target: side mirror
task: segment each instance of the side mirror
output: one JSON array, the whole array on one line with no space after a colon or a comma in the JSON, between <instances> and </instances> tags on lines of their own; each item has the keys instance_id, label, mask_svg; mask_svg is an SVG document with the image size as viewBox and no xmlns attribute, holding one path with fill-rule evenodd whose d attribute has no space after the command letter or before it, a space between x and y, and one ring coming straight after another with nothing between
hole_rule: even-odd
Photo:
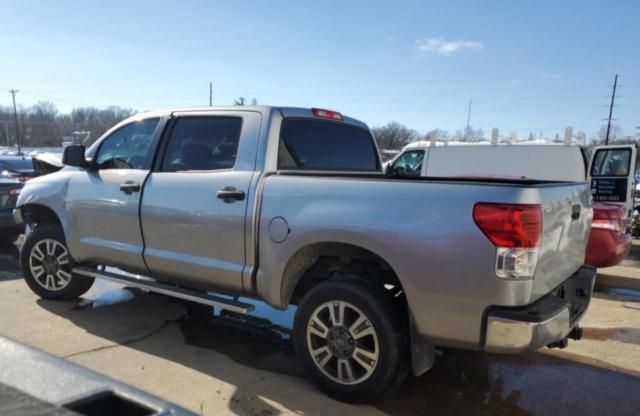
<instances>
[{"instance_id":1,"label":"side mirror","mask_svg":"<svg viewBox=\"0 0 640 416\"><path fill-rule=\"evenodd\" d=\"M65 165L85 168L89 166L85 158L85 145L70 145L65 148L63 154L62 163Z\"/></svg>"},{"instance_id":2,"label":"side mirror","mask_svg":"<svg viewBox=\"0 0 640 416\"><path fill-rule=\"evenodd\" d=\"M393 163L387 163L384 170L385 175L390 176L391 176L394 174L394 170L392 164Z\"/></svg>"}]
</instances>

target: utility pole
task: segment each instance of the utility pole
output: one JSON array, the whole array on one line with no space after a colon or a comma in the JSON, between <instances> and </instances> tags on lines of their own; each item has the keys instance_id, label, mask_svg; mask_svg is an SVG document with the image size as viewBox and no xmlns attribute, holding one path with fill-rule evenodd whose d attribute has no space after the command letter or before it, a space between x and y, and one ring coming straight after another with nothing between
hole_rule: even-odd
<instances>
[{"instance_id":1,"label":"utility pole","mask_svg":"<svg viewBox=\"0 0 640 416\"><path fill-rule=\"evenodd\" d=\"M19 91L19 90L12 89L8 91L12 94L12 95L14 111L14 115L16 127L16 141L18 149L18 155L22 154L21 153L20 142L20 136L19 125L15 96Z\"/></svg>"},{"instance_id":2,"label":"utility pole","mask_svg":"<svg viewBox=\"0 0 640 416\"><path fill-rule=\"evenodd\" d=\"M616 73L614 80L613 90L611 98L609 113L608 122L606 133L605 141L605 145L608 145L609 141L610 127L611 129L612 114L616 92L618 75Z\"/></svg>"},{"instance_id":3,"label":"utility pole","mask_svg":"<svg viewBox=\"0 0 640 416\"><path fill-rule=\"evenodd\" d=\"M9 122L7 121L2 122L4 123L5 132L6 140L7 147L10 147L9 130Z\"/></svg>"},{"instance_id":4,"label":"utility pole","mask_svg":"<svg viewBox=\"0 0 640 416\"><path fill-rule=\"evenodd\" d=\"M468 113L466 126L465 135L465 140L466 142L469 138L468 137L469 135L470 123L471 109L472 101L470 98L468 106Z\"/></svg>"},{"instance_id":5,"label":"utility pole","mask_svg":"<svg viewBox=\"0 0 640 416\"><path fill-rule=\"evenodd\" d=\"M212 83L210 80L209 85L209 106L212 107L212 99L213 95L212 88Z\"/></svg>"}]
</instances>

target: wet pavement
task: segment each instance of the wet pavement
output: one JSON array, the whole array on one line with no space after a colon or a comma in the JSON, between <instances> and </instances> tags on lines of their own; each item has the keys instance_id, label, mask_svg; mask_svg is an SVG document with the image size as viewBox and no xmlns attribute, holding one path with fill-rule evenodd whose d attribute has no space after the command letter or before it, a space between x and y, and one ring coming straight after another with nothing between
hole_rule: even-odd
<instances>
[{"instance_id":1,"label":"wet pavement","mask_svg":"<svg viewBox=\"0 0 640 416\"><path fill-rule=\"evenodd\" d=\"M640 392L640 378L610 370L539 353L523 355L489 355L484 353L452 350L439 350L433 370L418 378L411 377L398 391L372 406L390 414L415 415L431 414L444 415L476 414L482 415L603 415L613 411L617 414L636 414L640 408L640 398L631 393ZM297 362L286 329L273 325L268 318L248 316L241 318L235 316L215 317L207 321L191 319L187 316L178 323L186 344L214 350L245 366L301 377L305 375ZM623 340L628 334L613 330L604 339L620 335ZM631 342L640 343L635 337Z\"/></svg>"},{"instance_id":2,"label":"wet pavement","mask_svg":"<svg viewBox=\"0 0 640 416\"><path fill-rule=\"evenodd\" d=\"M299 414L326 414L461 415L634 415L640 413L640 373L631 368L617 367L599 358L576 355L569 350L550 350L522 355L497 355L445 349L438 351L434 368L419 378L411 377L396 391L369 406L350 406L335 402L311 388L296 358L290 337L294 309L279 312L259 302L252 315L241 315L185 302L98 280L83 299L73 302L54 302L37 300L25 290L20 301L41 316L46 313L52 324L60 323L71 326L107 344L58 354L88 365L102 352L112 359L127 352L113 347L125 346L129 351L144 353L134 360L136 366L113 371L148 383L150 373L149 356L221 381L236 388L230 398L224 398L225 410L234 414L271 415L283 413L274 403ZM632 325L616 327L585 327L585 342L610 345L612 355L619 344L640 347L640 328ZM18 274L17 257L3 252L0 256L0 267L9 279ZM605 296L634 303L640 300L640 293L612 291ZM226 357L234 364L225 368L219 360L211 360L218 355ZM207 402L198 403L202 413L217 414L216 409L206 410ZM192 404L184 395L165 399ZM181 380L179 370L171 370L172 382ZM222 397L221 388L209 391L210 397ZM10 286L21 293L20 281ZM47 343L34 337L31 343Z\"/></svg>"},{"instance_id":3,"label":"wet pavement","mask_svg":"<svg viewBox=\"0 0 640 416\"><path fill-rule=\"evenodd\" d=\"M19 253L18 248L14 245L0 245L0 281L13 279L20 278L21 274L19 264Z\"/></svg>"},{"instance_id":4,"label":"wet pavement","mask_svg":"<svg viewBox=\"0 0 640 416\"><path fill-rule=\"evenodd\" d=\"M418 378L411 377L398 390L372 406L383 412L396 415L472 415L600 415L607 414L634 415L640 407L640 378L611 366L594 366L564 352L562 358L543 353L534 353L522 355L497 355L445 349L438 351L436 363L431 371ZM246 367L301 378L306 377L297 360L290 338L292 311L283 312L264 307L251 315L241 315L229 312L213 313L211 308L168 299L161 296L133 290L136 302L149 297L155 302L180 303L185 309L185 314L168 324L177 327L182 335L184 344L215 351ZM631 328L614 329L586 328L584 337L601 341L613 339L638 345L640 330ZM110 289L94 294L93 302L100 302L102 296L110 296ZM80 313L75 309L59 315L79 322L70 315ZM135 349L137 344L127 344Z\"/></svg>"}]
</instances>

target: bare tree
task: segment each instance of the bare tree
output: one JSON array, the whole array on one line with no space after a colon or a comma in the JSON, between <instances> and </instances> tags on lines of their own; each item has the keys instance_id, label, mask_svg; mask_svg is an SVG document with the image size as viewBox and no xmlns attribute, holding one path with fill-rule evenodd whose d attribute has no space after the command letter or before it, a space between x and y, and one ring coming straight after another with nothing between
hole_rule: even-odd
<instances>
[{"instance_id":1,"label":"bare tree","mask_svg":"<svg viewBox=\"0 0 640 416\"><path fill-rule=\"evenodd\" d=\"M604 144L606 139L606 135L607 127L606 125L602 125L598 130L595 135L591 137L591 141L595 144ZM615 124L612 124L609 134L609 143L616 141L623 138L623 132L621 127Z\"/></svg>"},{"instance_id":2,"label":"bare tree","mask_svg":"<svg viewBox=\"0 0 640 416\"><path fill-rule=\"evenodd\" d=\"M22 144L27 147L52 146L60 146L64 136L68 135L75 130L89 131L91 139L95 140L116 123L135 114L134 110L112 106L105 109L89 107L74 108L70 114L60 114L52 102L42 101L30 107L20 107L19 112L19 117L20 128L24 133ZM13 108L0 107L0 143L15 143L15 122L13 118Z\"/></svg>"},{"instance_id":3,"label":"bare tree","mask_svg":"<svg viewBox=\"0 0 640 416\"><path fill-rule=\"evenodd\" d=\"M427 132L424 137L425 142L426 141L430 141L432 138L439 141L447 141L449 138L449 132L445 130L436 128Z\"/></svg>"},{"instance_id":4,"label":"bare tree","mask_svg":"<svg viewBox=\"0 0 640 416\"><path fill-rule=\"evenodd\" d=\"M372 128L372 131L379 148L385 150L397 150L402 148L411 142L419 139L419 135L418 132L403 125L397 122L393 121L384 126Z\"/></svg>"},{"instance_id":5,"label":"bare tree","mask_svg":"<svg viewBox=\"0 0 640 416\"><path fill-rule=\"evenodd\" d=\"M480 128L476 129L471 126L469 126L467 130L466 126L464 130L460 129L456 131L453 137L453 141L470 142L475 142L480 141L484 139L484 131Z\"/></svg>"}]
</instances>

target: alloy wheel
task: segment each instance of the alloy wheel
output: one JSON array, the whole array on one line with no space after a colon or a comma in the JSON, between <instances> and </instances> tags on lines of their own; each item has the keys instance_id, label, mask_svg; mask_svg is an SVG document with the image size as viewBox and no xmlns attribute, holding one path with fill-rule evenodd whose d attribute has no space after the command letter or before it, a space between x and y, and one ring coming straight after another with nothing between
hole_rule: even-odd
<instances>
[{"instance_id":1,"label":"alloy wheel","mask_svg":"<svg viewBox=\"0 0 640 416\"><path fill-rule=\"evenodd\" d=\"M310 354L318 369L326 376L337 383L349 385L358 384L368 379L373 373L379 360L379 343L376 331L368 317L358 308L346 301L330 301L322 304L315 309L310 318L307 327L307 346Z\"/></svg>"},{"instance_id":2,"label":"alloy wheel","mask_svg":"<svg viewBox=\"0 0 640 416\"><path fill-rule=\"evenodd\" d=\"M44 288L51 291L58 291L64 289L69 283L71 279L71 275L69 265L69 257L67 248L61 243L54 239L44 239L37 242L32 248L29 257L29 269L35 281Z\"/></svg>"}]
</instances>

